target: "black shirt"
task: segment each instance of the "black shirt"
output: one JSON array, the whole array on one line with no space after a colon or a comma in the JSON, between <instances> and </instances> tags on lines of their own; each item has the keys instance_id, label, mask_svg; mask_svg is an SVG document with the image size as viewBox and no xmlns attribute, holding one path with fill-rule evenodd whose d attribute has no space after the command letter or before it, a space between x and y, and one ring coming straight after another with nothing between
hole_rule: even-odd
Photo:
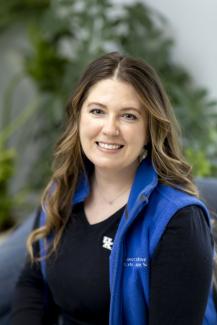
<instances>
[{"instance_id":1,"label":"black shirt","mask_svg":"<svg viewBox=\"0 0 217 325\"><path fill-rule=\"evenodd\" d=\"M109 303L110 299L109 286L109 257L117 228L124 208L121 209L107 219L94 225L89 224L84 212L83 204L78 204L74 208L71 218L65 230L58 253L47 261L47 273L48 289L45 288L39 265L31 265L28 260L17 284L12 311L12 325L25 325L54 324L54 319L60 310L63 315L63 325L109 325ZM212 241L206 219L201 209L196 206L190 206L179 211L170 221L158 245L151 262L150 295L150 325L198 325L202 323L203 316L205 311L212 270ZM45 303L48 313L44 312Z\"/></svg>"}]
</instances>

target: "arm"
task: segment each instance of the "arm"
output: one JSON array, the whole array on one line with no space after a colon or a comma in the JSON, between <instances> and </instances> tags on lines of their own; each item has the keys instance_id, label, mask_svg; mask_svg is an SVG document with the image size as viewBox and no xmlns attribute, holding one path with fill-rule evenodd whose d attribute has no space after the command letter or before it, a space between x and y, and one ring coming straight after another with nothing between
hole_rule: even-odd
<instances>
[{"instance_id":1,"label":"arm","mask_svg":"<svg viewBox=\"0 0 217 325\"><path fill-rule=\"evenodd\" d=\"M202 322L207 302L208 294L211 282L213 257L212 259L212 240L207 222L202 210L198 207L194 206L190 206L178 211L169 223L159 243L152 260L151 268L150 314L150 325L184 325L200 325Z\"/></svg>"},{"instance_id":2,"label":"arm","mask_svg":"<svg viewBox=\"0 0 217 325\"><path fill-rule=\"evenodd\" d=\"M41 271L39 262L30 263L29 257L27 257L25 265L21 273L17 282L14 294L12 305L11 321L10 322L11 325L30 325L40 325L44 324L49 325L55 323L57 313L57 309L53 301L51 293L47 285L44 281ZM39 252L39 247L38 242L34 248L35 253ZM38 227L38 215L35 223L34 228Z\"/></svg>"}]
</instances>

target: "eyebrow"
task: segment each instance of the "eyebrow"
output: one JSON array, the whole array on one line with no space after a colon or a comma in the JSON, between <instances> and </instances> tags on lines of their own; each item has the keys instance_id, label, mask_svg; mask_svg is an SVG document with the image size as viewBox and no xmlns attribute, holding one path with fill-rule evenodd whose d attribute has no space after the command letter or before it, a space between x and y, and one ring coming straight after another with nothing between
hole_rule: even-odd
<instances>
[{"instance_id":1,"label":"eyebrow","mask_svg":"<svg viewBox=\"0 0 217 325\"><path fill-rule=\"evenodd\" d=\"M139 114L143 114L142 113L140 108L132 107L125 107L121 108L121 111L133 110L139 113ZM90 107L89 106L95 105L103 107L103 108L107 108L107 106L101 103L97 102L91 102L86 106Z\"/></svg>"}]
</instances>

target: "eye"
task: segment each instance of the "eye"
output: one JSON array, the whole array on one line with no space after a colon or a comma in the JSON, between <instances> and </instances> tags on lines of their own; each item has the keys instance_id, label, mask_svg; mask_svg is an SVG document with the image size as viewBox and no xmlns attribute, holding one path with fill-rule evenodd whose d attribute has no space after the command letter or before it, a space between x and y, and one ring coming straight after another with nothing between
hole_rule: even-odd
<instances>
[{"instance_id":1,"label":"eye","mask_svg":"<svg viewBox=\"0 0 217 325\"><path fill-rule=\"evenodd\" d=\"M138 119L137 116L131 113L124 113L122 116L127 120L134 121L132 120L137 120Z\"/></svg>"},{"instance_id":2,"label":"eye","mask_svg":"<svg viewBox=\"0 0 217 325\"><path fill-rule=\"evenodd\" d=\"M102 109L98 108L94 108L90 110L90 113L94 115L100 115L104 113Z\"/></svg>"}]
</instances>

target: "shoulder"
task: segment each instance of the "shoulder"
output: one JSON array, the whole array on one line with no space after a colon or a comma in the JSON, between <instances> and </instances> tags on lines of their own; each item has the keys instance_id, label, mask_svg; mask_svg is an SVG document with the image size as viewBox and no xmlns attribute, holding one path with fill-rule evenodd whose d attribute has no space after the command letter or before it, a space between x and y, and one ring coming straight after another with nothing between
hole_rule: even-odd
<instances>
[{"instance_id":1,"label":"shoulder","mask_svg":"<svg viewBox=\"0 0 217 325\"><path fill-rule=\"evenodd\" d=\"M180 189L172 187L172 186L160 183L159 183L157 187L156 188L156 192L159 197L162 201L166 201L170 204L175 205L180 205L180 202L185 203L187 203L183 206L188 205L194 202L196 203L201 201L196 197L187 193Z\"/></svg>"},{"instance_id":2,"label":"shoulder","mask_svg":"<svg viewBox=\"0 0 217 325\"><path fill-rule=\"evenodd\" d=\"M168 232L176 230L186 236L191 233L197 232L204 233L210 233L210 231L209 224L207 220L206 215L201 207L197 205L190 205L185 207L178 210L170 220L165 230L165 233Z\"/></svg>"},{"instance_id":3,"label":"shoulder","mask_svg":"<svg viewBox=\"0 0 217 325\"><path fill-rule=\"evenodd\" d=\"M181 190L175 188L171 186L160 183L156 188L154 197L153 199L155 200L163 214L169 213L171 217L172 216L175 215L178 211L185 208L189 206L194 206L195 210L197 205L199 210L203 211L203 217L206 218L208 223L209 223L209 214L208 210L206 206L200 199Z\"/></svg>"},{"instance_id":4,"label":"shoulder","mask_svg":"<svg viewBox=\"0 0 217 325\"><path fill-rule=\"evenodd\" d=\"M210 224L210 220L208 211L206 207L202 201L197 198L182 191L163 184L159 184L156 188L153 194L150 198L149 205L148 214L150 218L149 226L150 242L150 249L151 255L156 247L168 224L170 224L176 215L178 215L178 219L183 217L183 211L185 212L184 215L186 215L186 208L188 217L186 218L187 222L191 222L187 218L189 218L189 210L192 219L198 218L195 216L200 212L200 217L206 221L208 228ZM184 223L186 226L187 227L186 223ZM195 208L192 207L195 206Z\"/></svg>"}]
</instances>

